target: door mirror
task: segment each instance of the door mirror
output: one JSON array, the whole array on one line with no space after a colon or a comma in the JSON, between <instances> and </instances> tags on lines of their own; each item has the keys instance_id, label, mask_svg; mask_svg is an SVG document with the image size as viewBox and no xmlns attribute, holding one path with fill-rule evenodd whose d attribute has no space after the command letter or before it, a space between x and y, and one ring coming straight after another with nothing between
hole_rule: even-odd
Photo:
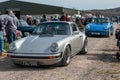
<instances>
[{"instance_id":1,"label":"door mirror","mask_svg":"<svg viewBox=\"0 0 120 80\"><path fill-rule=\"evenodd\" d=\"M79 34L81 32L77 31L74 31L73 34Z\"/></svg>"}]
</instances>

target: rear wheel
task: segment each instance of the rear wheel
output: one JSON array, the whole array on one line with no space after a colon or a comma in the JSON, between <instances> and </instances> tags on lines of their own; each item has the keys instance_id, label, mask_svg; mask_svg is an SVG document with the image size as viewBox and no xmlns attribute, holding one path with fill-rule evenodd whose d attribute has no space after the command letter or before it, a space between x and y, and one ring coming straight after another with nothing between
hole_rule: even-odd
<instances>
[{"instance_id":1,"label":"rear wheel","mask_svg":"<svg viewBox=\"0 0 120 80\"><path fill-rule=\"evenodd\" d=\"M113 32L112 31L111 36L113 36Z\"/></svg>"},{"instance_id":2,"label":"rear wheel","mask_svg":"<svg viewBox=\"0 0 120 80\"><path fill-rule=\"evenodd\" d=\"M106 37L110 37L111 35L110 31L109 31Z\"/></svg>"},{"instance_id":3,"label":"rear wheel","mask_svg":"<svg viewBox=\"0 0 120 80\"><path fill-rule=\"evenodd\" d=\"M71 57L71 53L70 48L71 47L67 46L64 52L64 55L62 60L61 63L62 66L66 66L70 63Z\"/></svg>"},{"instance_id":4,"label":"rear wheel","mask_svg":"<svg viewBox=\"0 0 120 80\"><path fill-rule=\"evenodd\" d=\"M116 54L116 59L120 60L120 53L118 51Z\"/></svg>"}]
</instances>

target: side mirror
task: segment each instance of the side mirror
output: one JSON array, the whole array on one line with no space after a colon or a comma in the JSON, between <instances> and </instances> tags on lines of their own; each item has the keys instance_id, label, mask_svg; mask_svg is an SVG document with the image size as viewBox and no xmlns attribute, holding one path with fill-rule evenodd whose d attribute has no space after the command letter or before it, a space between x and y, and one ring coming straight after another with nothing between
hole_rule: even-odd
<instances>
[{"instance_id":1,"label":"side mirror","mask_svg":"<svg viewBox=\"0 0 120 80\"><path fill-rule=\"evenodd\" d=\"M74 31L73 34L79 34L81 32L77 31Z\"/></svg>"}]
</instances>

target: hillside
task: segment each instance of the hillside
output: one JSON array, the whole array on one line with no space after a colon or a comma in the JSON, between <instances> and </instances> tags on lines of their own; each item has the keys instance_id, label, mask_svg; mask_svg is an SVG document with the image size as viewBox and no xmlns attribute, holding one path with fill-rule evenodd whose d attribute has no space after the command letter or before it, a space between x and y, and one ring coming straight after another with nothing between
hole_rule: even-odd
<instances>
[{"instance_id":1,"label":"hillside","mask_svg":"<svg viewBox=\"0 0 120 80\"><path fill-rule=\"evenodd\" d=\"M87 13L91 13L95 15L102 15L110 17L113 16L120 16L120 7L116 8L108 9L99 10L95 9L94 10L90 10L82 11L84 13L82 14Z\"/></svg>"}]
</instances>

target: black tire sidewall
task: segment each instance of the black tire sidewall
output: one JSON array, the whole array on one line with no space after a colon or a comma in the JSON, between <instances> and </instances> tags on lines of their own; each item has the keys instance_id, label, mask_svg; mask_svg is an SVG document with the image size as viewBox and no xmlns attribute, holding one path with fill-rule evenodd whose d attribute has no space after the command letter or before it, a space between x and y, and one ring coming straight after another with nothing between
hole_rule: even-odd
<instances>
[{"instance_id":1,"label":"black tire sidewall","mask_svg":"<svg viewBox=\"0 0 120 80\"><path fill-rule=\"evenodd\" d=\"M70 48L71 47L67 46L64 52L63 58L62 61L62 65L65 66L69 64L70 64L71 58L71 53ZM69 62L67 62L68 58L70 59ZM69 52L65 52L68 50L69 50Z\"/></svg>"}]
</instances>

